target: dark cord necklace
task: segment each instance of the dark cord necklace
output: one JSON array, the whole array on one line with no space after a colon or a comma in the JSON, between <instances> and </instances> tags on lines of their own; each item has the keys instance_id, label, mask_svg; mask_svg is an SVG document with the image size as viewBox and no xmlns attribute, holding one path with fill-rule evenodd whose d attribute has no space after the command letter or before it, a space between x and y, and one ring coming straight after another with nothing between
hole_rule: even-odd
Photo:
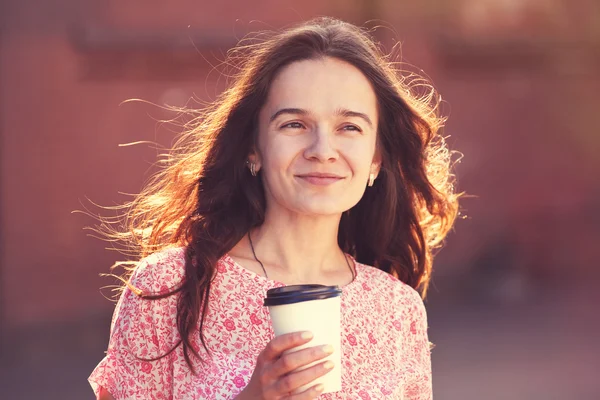
<instances>
[{"instance_id":1,"label":"dark cord necklace","mask_svg":"<svg viewBox=\"0 0 600 400\"><path fill-rule=\"evenodd\" d=\"M263 271L265 278L269 279L265 268L263 264L259 259L256 254L255 250L251 236L250 231L248 231L248 237L250 245L253 255L255 259L260 265ZM351 266L348 260L348 256L344 253L344 257L352 275L352 281L354 281L356 277L355 270Z\"/></svg>"},{"instance_id":2,"label":"dark cord necklace","mask_svg":"<svg viewBox=\"0 0 600 400\"><path fill-rule=\"evenodd\" d=\"M248 237L252 252L255 259L260 265L266 278L268 279L268 277L267 273L263 264L258 258L256 254L254 246L252 240L251 235L249 230L248 232Z\"/></svg>"}]
</instances>

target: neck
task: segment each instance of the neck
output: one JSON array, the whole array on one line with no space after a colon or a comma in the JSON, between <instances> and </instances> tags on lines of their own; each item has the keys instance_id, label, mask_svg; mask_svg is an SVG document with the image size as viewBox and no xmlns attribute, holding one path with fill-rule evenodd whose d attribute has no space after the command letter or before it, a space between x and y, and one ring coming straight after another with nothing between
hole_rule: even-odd
<instances>
[{"instance_id":1,"label":"neck","mask_svg":"<svg viewBox=\"0 0 600 400\"><path fill-rule=\"evenodd\" d=\"M298 281L311 281L328 274L334 274L347 269L346 261L337 241L339 224L342 215L318 216L289 215L283 218L279 215L275 218L267 213L264 224L250 232L258 259L265 265L269 276L278 275L285 276Z\"/></svg>"}]
</instances>

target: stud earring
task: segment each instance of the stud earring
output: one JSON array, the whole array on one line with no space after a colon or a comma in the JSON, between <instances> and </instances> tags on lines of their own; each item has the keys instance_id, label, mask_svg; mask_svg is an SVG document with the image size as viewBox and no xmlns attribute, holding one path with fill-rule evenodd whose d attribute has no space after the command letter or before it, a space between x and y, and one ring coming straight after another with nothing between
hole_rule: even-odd
<instances>
[{"instance_id":1,"label":"stud earring","mask_svg":"<svg viewBox=\"0 0 600 400\"><path fill-rule=\"evenodd\" d=\"M376 178L376 175L372 173L372 174L369 175L368 186L371 187L374 185L374 182Z\"/></svg>"}]
</instances>

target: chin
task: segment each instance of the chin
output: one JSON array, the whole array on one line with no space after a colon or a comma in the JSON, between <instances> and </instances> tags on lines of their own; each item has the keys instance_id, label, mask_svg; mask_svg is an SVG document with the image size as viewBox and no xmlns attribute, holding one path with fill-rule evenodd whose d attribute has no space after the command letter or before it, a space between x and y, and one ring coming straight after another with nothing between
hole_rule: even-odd
<instances>
[{"instance_id":1,"label":"chin","mask_svg":"<svg viewBox=\"0 0 600 400\"><path fill-rule=\"evenodd\" d=\"M352 208L353 204L347 204L339 202L321 202L323 201L315 202L299 204L294 208L300 213L306 215L325 216L329 216L340 215L344 212L351 208Z\"/></svg>"}]
</instances>

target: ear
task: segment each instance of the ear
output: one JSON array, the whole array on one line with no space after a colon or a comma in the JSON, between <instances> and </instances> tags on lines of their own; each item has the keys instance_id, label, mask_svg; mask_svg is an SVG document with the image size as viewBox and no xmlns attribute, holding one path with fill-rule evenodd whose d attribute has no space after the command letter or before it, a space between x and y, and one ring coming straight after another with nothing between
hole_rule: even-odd
<instances>
[{"instance_id":1,"label":"ear","mask_svg":"<svg viewBox=\"0 0 600 400\"><path fill-rule=\"evenodd\" d=\"M373 158L373 159L370 170L370 174L375 174L375 178L377 178L379 174L381 168L381 164L382 162L380 152L377 150Z\"/></svg>"},{"instance_id":2,"label":"ear","mask_svg":"<svg viewBox=\"0 0 600 400\"><path fill-rule=\"evenodd\" d=\"M252 149L247 158L247 159L249 162L250 163L254 163L255 165L255 171L258 172L261 168L261 163L260 158L258 154L255 149Z\"/></svg>"}]
</instances>

